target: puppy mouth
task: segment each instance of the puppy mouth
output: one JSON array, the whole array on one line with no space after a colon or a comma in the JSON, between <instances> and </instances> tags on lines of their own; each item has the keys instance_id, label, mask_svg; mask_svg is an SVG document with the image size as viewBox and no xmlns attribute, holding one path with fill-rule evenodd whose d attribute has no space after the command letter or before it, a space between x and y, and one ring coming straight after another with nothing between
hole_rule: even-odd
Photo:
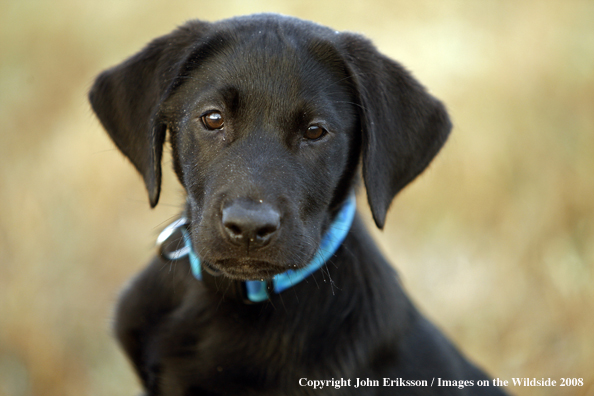
<instances>
[{"instance_id":1,"label":"puppy mouth","mask_svg":"<svg viewBox=\"0 0 594 396\"><path fill-rule=\"evenodd\" d=\"M211 262L203 263L204 270L215 276L223 275L231 279L242 280L261 280L270 279L275 275L287 270L287 268L265 261L250 259L224 259Z\"/></svg>"}]
</instances>

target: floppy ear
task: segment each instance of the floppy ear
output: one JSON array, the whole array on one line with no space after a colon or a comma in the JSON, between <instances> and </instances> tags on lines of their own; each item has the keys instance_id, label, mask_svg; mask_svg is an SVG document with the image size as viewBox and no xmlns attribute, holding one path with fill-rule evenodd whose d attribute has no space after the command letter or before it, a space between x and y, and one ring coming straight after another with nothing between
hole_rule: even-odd
<instances>
[{"instance_id":1,"label":"floppy ear","mask_svg":"<svg viewBox=\"0 0 594 396\"><path fill-rule=\"evenodd\" d=\"M99 74L89 94L91 104L101 123L117 146L130 160L143 177L148 192L151 208L156 205L159 198L161 182L161 157L167 128L159 113L161 103L167 98L188 57L208 27L207 23L194 21L168 34L156 39L150 43L141 51L124 62Z\"/></svg>"},{"instance_id":2,"label":"floppy ear","mask_svg":"<svg viewBox=\"0 0 594 396\"><path fill-rule=\"evenodd\" d=\"M363 176L374 221L379 228L383 228L387 211L395 195L425 169L445 142L451 129L451 124L444 106L427 92L402 66L379 53L369 41L357 35L347 33L342 35L344 55L353 78L361 108L362 148Z\"/></svg>"}]
</instances>

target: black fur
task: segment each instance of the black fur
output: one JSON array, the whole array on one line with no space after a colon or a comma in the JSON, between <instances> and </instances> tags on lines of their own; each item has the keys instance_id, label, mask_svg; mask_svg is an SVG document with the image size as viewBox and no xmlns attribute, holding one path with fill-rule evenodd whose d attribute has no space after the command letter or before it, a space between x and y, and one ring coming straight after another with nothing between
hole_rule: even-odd
<instances>
[{"instance_id":1,"label":"black fur","mask_svg":"<svg viewBox=\"0 0 594 396\"><path fill-rule=\"evenodd\" d=\"M339 33L312 23L275 15L257 15L210 23L195 20L156 40L127 61L99 75L90 93L92 106L110 136L143 176L152 206L157 204L160 188L162 147L169 130L175 171L187 194L186 214L193 246L209 273L221 273L227 284L243 280L268 278L287 269L304 266L312 259L337 210L355 185L360 165L375 223L382 228L390 202L401 189L423 171L445 142L451 127L444 107L398 64L379 53L368 40L352 33ZM142 380L147 395L363 395L504 394L495 387L478 387L476 381L488 378L467 360L411 304L390 267L357 217L345 241L325 267L304 281L261 304L248 305L229 297L228 289L193 279L186 259L175 262L175 271L163 270L171 264L158 256L124 293L117 309L116 334ZM355 379L454 380L474 381L474 387L351 387L315 389L298 383L303 377L312 380ZM223 129L208 130L203 117L214 110L224 119ZM324 129L320 137L306 134L311 126Z\"/></svg>"}]
</instances>

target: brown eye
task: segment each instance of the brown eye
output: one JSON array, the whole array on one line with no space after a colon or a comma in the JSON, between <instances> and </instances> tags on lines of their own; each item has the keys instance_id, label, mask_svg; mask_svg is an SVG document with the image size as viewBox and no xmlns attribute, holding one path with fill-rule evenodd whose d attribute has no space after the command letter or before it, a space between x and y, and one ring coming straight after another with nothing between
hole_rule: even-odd
<instances>
[{"instance_id":1,"label":"brown eye","mask_svg":"<svg viewBox=\"0 0 594 396\"><path fill-rule=\"evenodd\" d=\"M319 139L325 135L326 133L325 129L321 127L316 125L309 126L304 136L305 139L310 140L315 140Z\"/></svg>"},{"instance_id":2,"label":"brown eye","mask_svg":"<svg viewBox=\"0 0 594 396\"><path fill-rule=\"evenodd\" d=\"M215 111L206 114L201 117L201 121L206 128L210 130L215 130L222 129L224 125L224 121L221 113Z\"/></svg>"}]
</instances>

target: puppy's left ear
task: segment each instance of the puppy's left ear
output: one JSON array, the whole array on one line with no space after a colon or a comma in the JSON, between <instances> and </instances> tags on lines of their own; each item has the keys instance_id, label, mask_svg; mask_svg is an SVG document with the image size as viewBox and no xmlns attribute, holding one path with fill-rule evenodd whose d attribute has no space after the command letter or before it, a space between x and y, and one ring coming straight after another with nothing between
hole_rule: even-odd
<instances>
[{"instance_id":1,"label":"puppy's left ear","mask_svg":"<svg viewBox=\"0 0 594 396\"><path fill-rule=\"evenodd\" d=\"M167 127L160 115L160 106L169 94L193 49L208 29L209 23L198 21L192 21L169 34L158 38L147 45L144 49L121 64L105 71L98 76L89 94L89 98L93 109L104 127L121 152L127 156L142 176L149 194L149 200L152 208L156 205L159 198L161 182L161 156Z\"/></svg>"},{"instance_id":2,"label":"puppy's left ear","mask_svg":"<svg viewBox=\"0 0 594 396\"><path fill-rule=\"evenodd\" d=\"M363 176L372 213L377 227L383 228L387 211L395 195L425 169L443 145L451 129L449 118L443 104L430 95L426 91L402 66L379 53L369 41L360 36L348 33L340 34L342 42L342 52L353 79L360 106L360 114L362 133L362 150Z\"/></svg>"}]
</instances>

